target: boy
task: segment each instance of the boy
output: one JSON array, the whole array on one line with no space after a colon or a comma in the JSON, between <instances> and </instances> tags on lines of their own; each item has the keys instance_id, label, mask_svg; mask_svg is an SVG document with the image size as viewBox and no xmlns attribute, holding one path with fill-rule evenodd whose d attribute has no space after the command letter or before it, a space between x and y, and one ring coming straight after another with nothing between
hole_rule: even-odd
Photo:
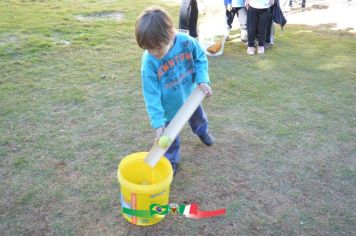
<instances>
[{"instance_id":1,"label":"boy","mask_svg":"<svg viewBox=\"0 0 356 236\"><path fill-rule=\"evenodd\" d=\"M165 128L175 115L193 90L198 86L208 96L212 96L212 91L209 85L208 68L208 62L205 53L197 41L191 37L182 33L176 32L171 18L164 10L157 8L148 8L141 13L136 22L135 30L135 34L138 45L145 50L142 59L141 73L142 77L143 94L147 111L151 121L151 126L155 129L156 135L156 141L161 136ZM194 133L198 135L200 139L205 145L210 146L213 144L213 140L208 131L208 122L207 117L201 105L200 105L190 118L189 123ZM178 135L165 154L171 163L175 175L178 170L178 164L180 160L180 139Z\"/></svg>"}]
</instances>

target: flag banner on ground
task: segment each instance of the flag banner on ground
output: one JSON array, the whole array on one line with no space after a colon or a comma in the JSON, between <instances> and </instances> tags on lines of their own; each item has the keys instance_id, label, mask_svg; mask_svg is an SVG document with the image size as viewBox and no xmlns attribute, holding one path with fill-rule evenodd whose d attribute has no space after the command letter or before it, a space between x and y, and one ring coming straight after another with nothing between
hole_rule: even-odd
<instances>
[{"instance_id":1,"label":"flag banner on ground","mask_svg":"<svg viewBox=\"0 0 356 236\"><path fill-rule=\"evenodd\" d=\"M150 206L150 210L135 210L128 208L123 207L123 213L133 216L145 218L149 218L155 215L156 214L160 215L173 214L179 214L183 215L188 218L198 219L215 217L217 216L224 215L226 212L226 208L222 208L217 210L209 211L200 211L199 208L198 204L194 203L187 205L180 204L180 205L174 203L172 204L167 205L151 204Z\"/></svg>"}]
</instances>

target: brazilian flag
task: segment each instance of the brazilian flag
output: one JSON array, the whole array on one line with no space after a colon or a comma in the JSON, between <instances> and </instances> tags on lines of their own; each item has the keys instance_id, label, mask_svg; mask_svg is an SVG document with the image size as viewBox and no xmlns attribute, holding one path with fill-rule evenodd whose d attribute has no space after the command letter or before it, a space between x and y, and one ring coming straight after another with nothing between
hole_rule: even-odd
<instances>
[{"instance_id":1,"label":"brazilian flag","mask_svg":"<svg viewBox=\"0 0 356 236\"><path fill-rule=\"evenodd\" d=\"M161 215L165 215L169 213L169 205L163 205L155 204L151 204L150 207L150 211L151 215L155 215L156 214Z\"/></svg>"},{"instance_id":2,"label":"brazilian flag","mask_svg":"<svg viewBox=\"0 0 356 236\"><path fill-rule=\"evenodd\" d=\"M149 218L156 214L159 215L164 215L168 214L170 209L168 205L151 204L149 210L136 210L128 208L123 207L123 213L134 216L146 218Z\"/></svg>"}]
</instances>

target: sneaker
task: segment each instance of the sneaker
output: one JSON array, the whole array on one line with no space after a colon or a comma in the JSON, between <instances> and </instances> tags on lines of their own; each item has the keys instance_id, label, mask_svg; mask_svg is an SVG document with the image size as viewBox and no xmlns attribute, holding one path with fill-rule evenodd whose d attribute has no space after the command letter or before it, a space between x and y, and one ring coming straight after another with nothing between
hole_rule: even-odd
<instances>
[{"instance_id":1,"label":"sneaker","mask_svg":"<svg viewBox=\"0 0 356 236\"><path fill-rule=\"evenodd\" d=\"M247 54L250 55L254 55L255 51L255 48L253 47L248 47L247 50Z\"/></svg>"},{"instance_id":2,"label":"sneaker","mask_svg":"<svg viewBox=\"0 0 356 236\"><path fill-rule=\"evenodd\" d=\"M272 43L265 43L265 49L267 49L272 48L274 44Z\"/></svg>"},{"instance_id":3,"label":"sneaker","mask_svg":"<svg viewBox=\"0 0 356 236\"><path fill-rule=\"evenodd\" d=\"M179 163L171 163L173 171L173 176L176 176L177 173L179 168Z\"/></svg>"},{"instance_id":4,"label":"sneaker","mask_svg":"<svg viewBox=\"0 0 356 236\"><path fill-rule=\"evenodd\" d=\"M229 38L231 29L228 27L225 33L224 38L225 36L225 41L227 41L231 38Z\"/></svg>"},{"instance_id":5,"label":"sneaker","mask_svg":"<svg viewBox=\"0 0 356 236\"><path fill-rule=\"evenodd\" d=\"M248 41L247 34L247 30L243 29L240 31L240 36L241 42L246 43Z\"/></svg>"},{"instance_id":6,"label":"sneaker","mask_svg":"<svg viewBox=\"0 0 356 236\"><path fill-rule=\"evenodd\" d=\"M264 54L264 49L265 51L264 46L258 46L257 53L260 54Z\"/></svg>"},{"instance_id":7,"label":"sneaker","mask_svg":"<svg viewBox=\"0 0 356 236\"><path fill-rule=\"evenodd\" d=\"M205 134L198 137L200 138L201 142L208 146L211 146L214 142L212 136L208 133Z\"/></svg>"}]
</instances>

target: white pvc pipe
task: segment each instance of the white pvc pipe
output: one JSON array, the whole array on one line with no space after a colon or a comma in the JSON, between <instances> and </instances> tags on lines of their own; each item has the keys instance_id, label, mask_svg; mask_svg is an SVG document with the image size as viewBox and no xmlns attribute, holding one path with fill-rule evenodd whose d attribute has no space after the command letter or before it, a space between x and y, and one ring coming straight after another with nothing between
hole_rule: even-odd
<instances>
[{"instance_id":1,"label":"white pvc pipe","mask_svg":"<svg viewBox=\"0 0 356 236\"><path fill-rule=\"evenodd\" d=\"M169 124L165 129L162 136L168 136L172 143L176 138L184 126L188 121L198 107L202 102L206 95L201 89L197 86L195 90L191 94L182 106ZM158 143L155 143L146 157L144 161L153 168L168 149L170 145L164 149L159 146Z\"/></svg>"}]
</instances>

